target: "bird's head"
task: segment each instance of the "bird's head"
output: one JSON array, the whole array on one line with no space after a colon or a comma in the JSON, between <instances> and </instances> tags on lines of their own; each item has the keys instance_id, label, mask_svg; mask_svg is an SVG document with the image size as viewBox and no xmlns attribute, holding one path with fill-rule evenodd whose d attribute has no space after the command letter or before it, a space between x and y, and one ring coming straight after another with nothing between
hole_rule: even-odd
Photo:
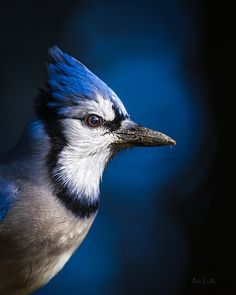
<instances>
[{"instance_id":1,"label":"bird's head","mask_svg":"<svg viewBox=\"0 0 236 295\"><path fill-rule=\"evenodd\" d=\"M51 172L55 180L61 182L63 186L69 186L69 190L76 194L84 194L91 197L97 195L99 190L99 181L105 166L109 159L118 151L126 147L139 146L153 146L174 145L176 142L169 137L159 132L142 127L131 120L122 102L114 92L102 81L82 64L70 56L64 53L57 47L49 48L48 78L45 89L42 90L37 100L36 108L38 116L44 123L46 129L51 139L53 147L49 159L51 167Z\"/></svg>"}]
</instances>

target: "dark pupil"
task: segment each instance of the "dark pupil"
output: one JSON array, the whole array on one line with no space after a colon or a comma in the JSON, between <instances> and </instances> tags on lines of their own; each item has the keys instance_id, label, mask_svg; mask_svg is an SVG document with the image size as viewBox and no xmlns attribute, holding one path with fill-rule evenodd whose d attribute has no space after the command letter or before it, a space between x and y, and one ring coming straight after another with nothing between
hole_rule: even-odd
<instances>
[{"instance_id":1,"label":"dark pupil","mask_svg":"<svg viewBox=\"0 0 236 295\"><path fill-rule=\"evenodd\" d=\"M90 116L89 119L89 124L92 126L98 126L100 124L100 120L98 116L92 115L94 116Z\"/></svg>"}]
</instances>

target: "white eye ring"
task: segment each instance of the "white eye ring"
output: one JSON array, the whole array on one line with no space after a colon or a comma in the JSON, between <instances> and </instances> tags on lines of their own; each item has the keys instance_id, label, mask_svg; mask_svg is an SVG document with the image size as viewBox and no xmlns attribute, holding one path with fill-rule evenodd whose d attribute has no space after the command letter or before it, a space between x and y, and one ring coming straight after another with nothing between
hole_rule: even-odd
<instances>
[{"instance_id":1,"label":"white eye ring","mask_svg":"<svg viewBox=\"0 0 236 295\"><path fill-rule=\"evenodd\" d=\"M100 127L103 123L103 119L99 116L95 114L90 114L85 117L85 121L86 125L92 128L96 128Z\"/></svg>"}]
</instances>

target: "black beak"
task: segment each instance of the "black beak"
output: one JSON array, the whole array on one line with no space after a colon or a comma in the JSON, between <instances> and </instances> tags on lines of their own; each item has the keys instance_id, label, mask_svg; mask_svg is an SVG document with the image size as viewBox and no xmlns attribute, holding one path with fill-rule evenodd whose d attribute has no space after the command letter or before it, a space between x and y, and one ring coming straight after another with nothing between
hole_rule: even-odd
<instances>
[{"instance_id":1,"label":"black beak","mask_svg":"<svg viewBox=\"0 0 236 295\"><path fill-rule=\"evenodd\" d=\"M172 145L172 146L176 144L176 141L172 139L168 136L160 132L149 129L141 126L131 121L130 120L126 126L117 130L116 134L118 138L118 139L115 144L122 145L122 147L130 147L135 146L146 147L163 146L168 145Z\"/></svg>"}]
</instances>

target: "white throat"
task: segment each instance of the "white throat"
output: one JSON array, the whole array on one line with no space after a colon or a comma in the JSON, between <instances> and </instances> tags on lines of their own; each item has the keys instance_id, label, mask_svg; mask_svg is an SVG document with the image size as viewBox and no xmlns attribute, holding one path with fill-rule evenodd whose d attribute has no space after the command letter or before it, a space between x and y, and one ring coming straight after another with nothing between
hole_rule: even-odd
<instances>
[{"instance_id":1,"label":"white throat","mask_svg":"<svg viewBox=\"0 0 236 295\"><path fill-rule=\"evenodd\" d=\"M56 175L62 182L64 186L68 188L71 194L77 196L84 195L91 199L98 198L99 194L99 184L106 164L108 159L108 155L104 154L92 155L86 158L82 158L76 157L75 153L68 148L63 151L60 156L56 170Z\"/></svg>"}]
</instances>

